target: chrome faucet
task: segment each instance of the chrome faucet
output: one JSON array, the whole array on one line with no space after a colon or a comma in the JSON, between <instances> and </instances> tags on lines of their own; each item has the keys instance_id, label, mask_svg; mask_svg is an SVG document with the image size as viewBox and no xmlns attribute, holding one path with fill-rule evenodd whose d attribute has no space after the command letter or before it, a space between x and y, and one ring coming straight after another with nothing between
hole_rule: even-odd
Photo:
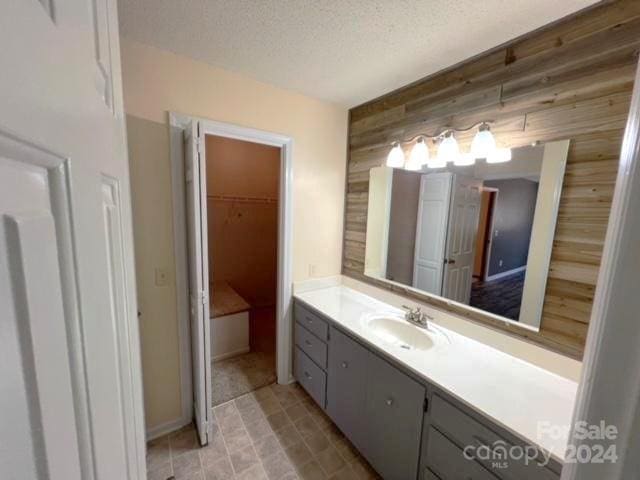
<instances>
[{"instance_id":1,"label":"chrome faucet","mask_svg":"<svg viewBox=\"0 0 640 480\"><path fill-rule=\"evenodd\" d=\"M429 328L429 321L433 321L433 317L424 312L421 311L421 307L417 307L414 309L403 304L402 308L407 310L404 316L405 320L413 324L422 328Z\"/></svg>"}]
</instances>

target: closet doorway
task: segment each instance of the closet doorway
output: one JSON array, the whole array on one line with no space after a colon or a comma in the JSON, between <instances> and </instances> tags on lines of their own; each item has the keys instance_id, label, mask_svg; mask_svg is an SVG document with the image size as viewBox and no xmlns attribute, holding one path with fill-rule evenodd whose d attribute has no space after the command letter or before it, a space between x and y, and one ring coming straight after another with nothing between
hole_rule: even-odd
<instances>
[{"instance_id":1,"label":"closet doorway","mask_svg":"<svg viewBox=\"0 0 640 480\"><path fill-rule=\"evenodd\" d=\"M214 406L275 381L284 384L292 382L291 338L292 170L292 140L286 136L204 119L170 113L170 138L176 262L176 280L180 338L182 425L195 421L201 445L207 444L212 426L211 411Z\"/></svg>"},{"instance_id":2,"label":"closet doorway","mask_svg":"<svg viewBox=\"0 0 640 480\"><path fill-rule=\"evenodd\" d=\"M218 405L276 381L276 317L278 230L278 206L281 148L217 135L205 135L207 219L211 334L212 382L212 404Z\"/></svg>"}]
</instances>

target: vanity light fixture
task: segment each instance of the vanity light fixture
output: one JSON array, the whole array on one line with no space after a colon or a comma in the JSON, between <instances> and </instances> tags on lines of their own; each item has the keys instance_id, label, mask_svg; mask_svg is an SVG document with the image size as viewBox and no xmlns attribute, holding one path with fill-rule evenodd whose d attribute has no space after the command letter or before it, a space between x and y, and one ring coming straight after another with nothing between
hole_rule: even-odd
<instances>
[{"instance_id":1,"label":"vanity light fixture","mask_svg":"<svg viewBox=\"0 0 640 480\"><path fill-rule=\"evenodd\" d=\"M467 166L472 165L475 163L476 157L474 157L472 153L462 153L458 155L454 161L454 165L457 166Z\"/></svg>"},{"instance_id":2,"label":"vanity light fixture","mask_svg":"<svg viewBox=\"0 0 640 480\"><path fill-rule=\"evenodd\" d=\"M477 159L486 159L487 163L503 163L511 160L511 151L508 147L497 149L495 139L490 129L490 121L482 121L464 129L447 128L433 135L420 133L409 139L393 142L392 147L388 155L386 165L395 168L403 168L414 171L421 170L425 164L429 168L445 168L449 162L457 166L466 166L473 165ZM472 142L470 152L461 152L454 136L455 132L463 132L471 130L478 126L478 130ZM432 139L434 143L439 143L436 157L430 157L426 139ZM401 144L410 143L416 141L412 149L409 159L405 159Z\"/></svg>"},{"instance_id":3,"label":"vanity light fixture","mask_svg":"<svg viewBox=\"0 0 640 480\"><path fill-rule=\"evenodd\" d=\"M399 142L394 142L393 146L388 155L386 166L394 168L402 168L405 164L405 157L404 152Z\"/></svg>"},{"instance_id":4,"label":"vanity light fixture","mask_svg":"<svg viewBox=\"0 0 640 480\"><path fill-rule=\"evenodd\" d=\"M474 159L487 158L496 151L496 143L492 133L491 133L489 124L485 122L480 124L479 128L471 144L471 152L470 152Z\"/></svg>"},{"instance_id":5,"label":"vanity light fixture","mask_svg":"<svg viewBox=\"0 0 640 480\"><path fill-rule=\"evenodd\" d=\"M512 153L510 148L498 148L491 154L486 159L487 163L491 164L509 162L512 158Z\"/></svg>"},{"instance_id":6,"label":"vanity light fixture","mask_svg":"<svg viewBox=\"0 0 640 480\"><path fill-rule=\"evenodd\" d=\"M453 134L453 131L450 130L444 133L444 137L440 143L437 154L439 162L437 163L441 164L452 163L456 161L460 155L460 152L458 144Z\"/></svg>"},{"instance_id":7,"label":"vanity light fixture","mask_svg":"<svg viewBox=\"0 0 640 480\"><path fill-rule=\"evenodd\" d=\"M423 137L419 137L411 152L409 158L404 166L406 170L414 171L421 170L424 165L428 165L429 159L429 150L424 138Z\"/></svg>"}]
</instances>

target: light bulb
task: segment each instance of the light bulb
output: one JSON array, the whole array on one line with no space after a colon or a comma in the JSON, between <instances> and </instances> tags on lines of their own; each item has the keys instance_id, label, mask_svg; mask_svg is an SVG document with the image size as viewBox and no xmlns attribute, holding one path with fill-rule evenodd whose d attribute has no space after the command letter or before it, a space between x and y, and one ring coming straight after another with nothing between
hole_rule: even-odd
<instances>
[{"instance_id":1,"label":"light bulb","mask_svg":"<svg viewBox=\"0 0 640 480\"><path fill-rule=\"evenodd\" d=\"M473 140L471 146L471 155L476 159L483 158L487 158L495 152L496 148L495 140L491 132L488 124L483 123L480 127Z\"/></svg>"},{"instance_id":2,"label":"light bulb","mask_svg":"<svg viewBox=\"0 0 640 480\"><path fill-rule=\"evenodd\" d=\"M438 157L438 165L443 163L446 165L447 162L454 162L459 155L459 149L458 144L454 137L452 132L448 132L445 137L441 142L439 146L437 155Z\"/></svg>"},{"instance_id":3,"label":"light bulb","mask_svg":"<svg viewBox=\"0 0 640 480\"><path fill-rule=\"evenodd\" d=\"M502 163L510 161L512 158L512 153L510 148L498 148L486 159L487 163L493 164L496 163Z\"/></svg>"},{"instance_id":4,"label":"light bulb","mask_svg":"<svg viewBox=\"0 0 640 480\"><path fill-rule=\"evenodd\" d=\"M436 156L438 157L431 158L427 164L427 167L430 168L434 169L439 168L445 168L447 165L446 161L441 160L440 157Z\"/></svg>"},{"instance_id":5,"label":"light bulb","mask_svg":"<svg viewBox=\"0 0 640 480\"><path fill-rule=\"evenodd\" d=\"M405 169L408 170L415 171L420 170L423 166L427 164L429 160L429 151L427 146L423 138L419 138L412 150L409 158L405 165Z\"/></svg>"},{"instance_id":6,"label":"light bulb","mask_svg":"<svg viewBox=\"0 0 640 480\"><path fill-rule=\"evenodd\" d=\"M476 158L473 154L469 153L461 153L454 161L454 165L459 166L466 166L473 165L475 162Z\"/></svg>"},{"instance_id":7,"label":"light bulb","mask_svg":"<svg viewBox=\"0 0 640 480\"><path fill-rule=\"evenodd\" d=\"M400 168L404 166L405 160L405 156L400 144L396 142L393 146L388 155L386 165L393 168Z\"/></svg>"}]
</instances>

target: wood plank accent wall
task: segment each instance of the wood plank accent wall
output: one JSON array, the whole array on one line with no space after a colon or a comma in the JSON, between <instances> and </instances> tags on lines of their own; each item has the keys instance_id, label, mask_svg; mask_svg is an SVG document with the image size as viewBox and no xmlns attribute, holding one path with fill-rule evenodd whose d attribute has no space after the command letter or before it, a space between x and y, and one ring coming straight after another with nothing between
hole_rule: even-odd
<instances>
[{"instance_id":1,"label":"wood plank accent wall","mask_svg":"<svg viewBox=\"0 0 640 480\"><path fill-rule=\"evenodd\" d=\"M640 0L620 0L599 5L470 60L351 110L347 175L343 268L344 274L450 310L571 356L581 358L583 352L617 171L623 133L627 117L640 44ZM364 276L365 241L369 169L384 164L391 141L423 132L433 132L442 127L462 128L484 119L493 120L492 130L499 144L512 147L567 138L571 141L556 230L540 331L531 332L428 296L414 293L407 289ZM462 147L469 148L471 133L456 135Z\"/></svg>"}]
</instances>

